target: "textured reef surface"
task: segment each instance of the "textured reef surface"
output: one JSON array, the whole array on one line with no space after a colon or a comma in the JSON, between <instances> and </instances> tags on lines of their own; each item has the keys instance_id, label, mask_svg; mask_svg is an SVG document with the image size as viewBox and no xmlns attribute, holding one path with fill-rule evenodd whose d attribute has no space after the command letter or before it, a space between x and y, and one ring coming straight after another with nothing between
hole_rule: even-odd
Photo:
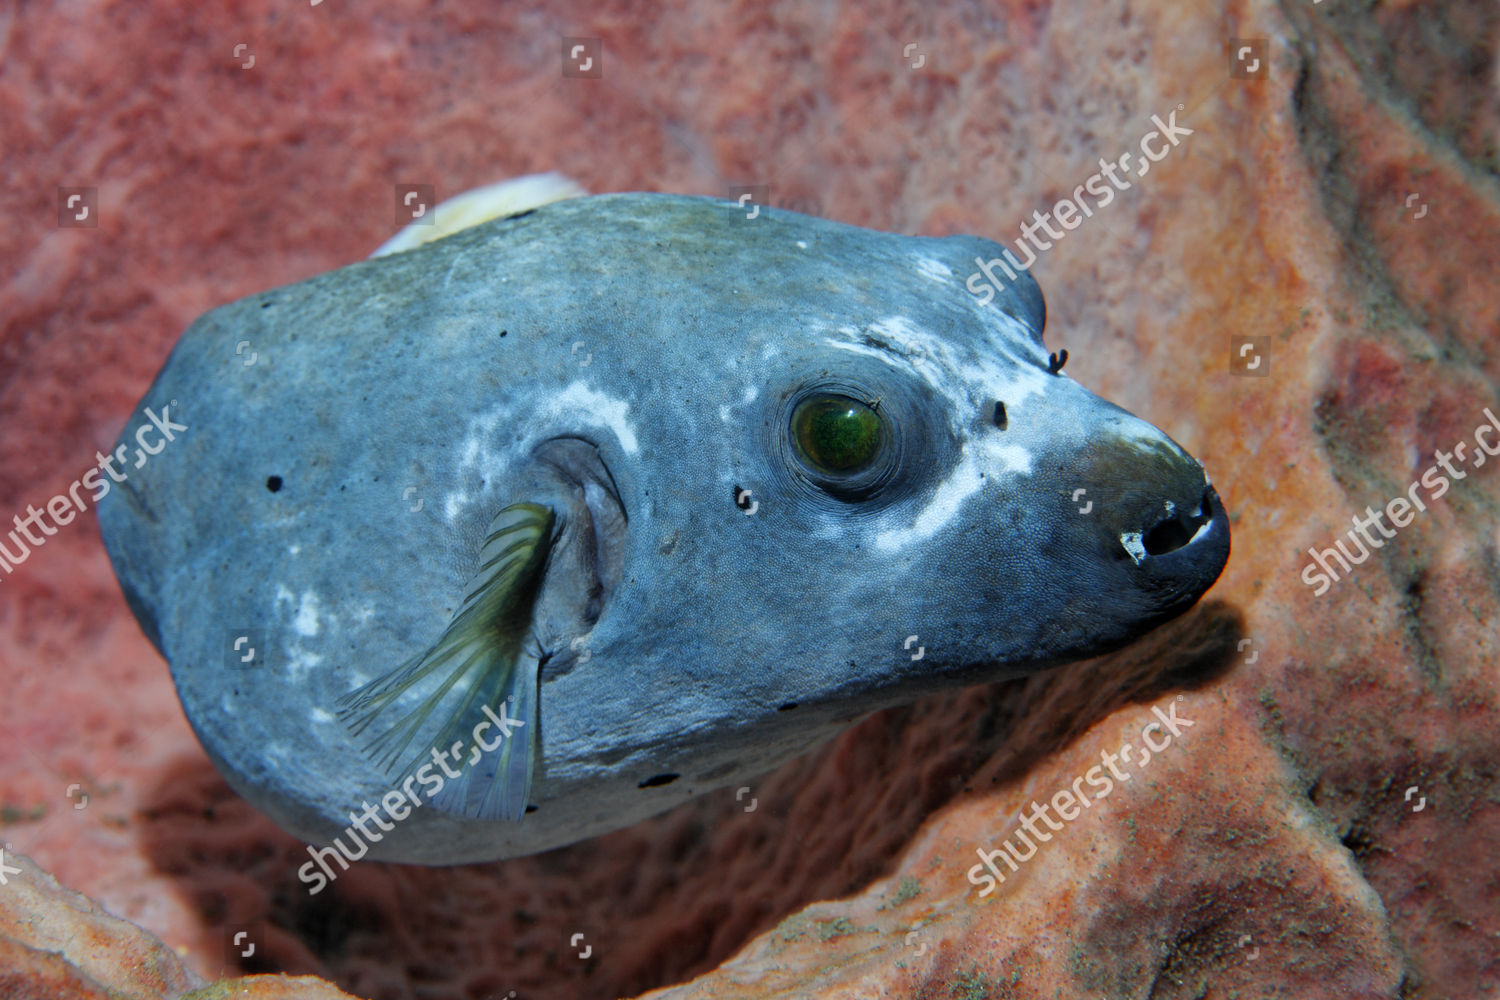
<instances>
[{"instance_id":1,"label":"textured reef surface","mask_svg":"<svg viewBox=\"0 0 1500 1000\"><path fill-rule=\"evenodd\" d=\"M129 614L88 516L61 528L0 583L0 839L115 915L148 929L202 980L262 971L317 975L360 997L655 996L1195 997L1209 994L1424 1000L1487 995L1500 988L1497 749L1500 463L1477 461L1500 375L1497 16L1491 3L1042 5L1014 0L978 12L727 4L640 21L625 4L552 10L512 3L481 13L400 3L371 16L266 3L232 14L99 5L89 26L30 5L0 20L7 184L0 247L0 509L7 519L66 491L114 439L181 330L209 307L359 260L396 228L394 184L432 184L440 197L498 178L557 168L595 192L645 189L722 195L734 184L769 184L769 201L888 231L1017 240L1021 225L1087 185L1172 113L1191 133L1038 256L1052 335L1078 382L1166 430L1208 468L1234 520L1235 556L1204 604L1140 644L1108 657L879 713L811 755L622 831L539 856L446 870L360 863L315 898L295 878L305 848L236 796L216 773L183 720L166 669ZM12 873L0 893L4 946L16 954L20 914L87 907L41 895L24 911ZM602 38L602 79L562 75L563 35ZM58 227L62 187L95 188L97 228ZM180 995L192 982L163 965L164 983L129 986L136 996ZM85 970L81 943L42 944ZM1189 721L1166 744L1158 713Z\"/></svg>"}]
</instances>

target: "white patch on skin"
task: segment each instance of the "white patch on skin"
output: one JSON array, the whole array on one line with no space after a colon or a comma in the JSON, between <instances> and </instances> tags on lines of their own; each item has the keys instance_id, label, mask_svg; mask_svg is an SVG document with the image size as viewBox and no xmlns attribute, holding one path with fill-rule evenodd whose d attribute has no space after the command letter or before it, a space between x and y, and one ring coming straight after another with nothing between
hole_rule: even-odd
<instances>
[{"instance_id":1,"label":"white patch on skin","mask_svg":"<svg viewBox=\"0 0 1500 1000\"><path fill-rule=\"evenodd\" d=\"M931 279L944 283L952 283L953 277L951 269L941 262L927 257L920 257L915 260L918 272Z\"/></svg>"},{"instance_id":2,"label":"white patch on skin","mask_svg":"<svg viewBox=\"0 0 1500 1000\"><path fill-rule=\"evenodd\" d=\"M638 442L633 426L625 419L630 405L624 400L616 399L589 387L580 380L572 383L560 393L548 400L542 415L549 417L581 417L586 421L605 427L615 434L626 454L633 455L638 451Z\"/></svg>"},{"instance_id":3,"label":"white patch on skin","mask_svg":"<svg viewBox=\"0 0 1500 1000\"><path fill-rule=\"evenodd\" d=\"M296 646L288 650L289 656L287 667L287 673L293 682L301 682L309 672L316 669L323 661L323 656L303 650L300 646Z\"/></svg>"},{"instance_id":4,"label":"white patch on skin","mask_svg":"<svg viewBox=\"0 0 1500 1000\"><path fill-rule=\"evenodd\" d=\"M484 445L485 441L493 439L495 430L510 413L509 406L502 406L486 414L471 419L467 437L459 451L457 470L475 469L487 482L499 481L507 467L506 463L489 454ZM468 493L461 489L450 493L444 499L443 508L445 520L451 525L470 500Z\"/></svg>"},{"instance_id":5,"label":"white patch on skin","mask_svg":"<svg viewBox=\"0 0 1500 1000\"><path fill-rule=\"evenodd\" d=\"M477 437L472 436L465 442L463 454L461 458L461 463L465 465L470 465L474 464L478 461L480 449L480 442ZM487 426L486 431L490 430Z\"/></svg>"},{"instance_id":6,"label":"white patch on skin","mask_svg":"<svg viewBox=\"0 0 1500 1000\"><path fill-rule=\"evenodd\" d=\"M884 551L897 551L912 543L928 539L957 516L965 501L980 489L987 479L997 474L1029 475L1032 470L1030 453L1019 446L995 444L980 447L983 460L976 460L972 452L966 450L964 459L935 490L932 500L917 516L910 527L881 531L875 536L876 547Z\"/></svg>"},{"instance_id":7,"label":"white patch on skin","mask_svg":"<svg viewBox=\"0 0 1500 1000\"><path fill-rule=\"evenodd\" d=\"M492 452L486 444L497 439L497 429L510 426L514 420L514 403L501 404L487 413L470 419L467 438L458 450L459 458L454 472L475 471L485 483L504 483L511 453L528 451L537 441L556 434L560 423L566 428L582 424L602 427L614 434L627 455L634 455L640 447L634 426L627 419L629 402L605 394L581 381L575 381L524 415L525 433L519 441L507 433L500 451ZM446 494L442 505L445 518L450 525L473 500L467 491L460 489Z\"/></svg>"},{"instance_id":8,"label":"white patch on skin","mask_svg":"<svg viewBox=\"0 0 1500 1000\"><path fill-rule=\"evenodd\" d=\"M1050 374L1035 361L1039 349L1017 333L1009 345L992 339L995 351L972 351L940 334L916 329L906 317L891 316L872 323L870 329L876 336L897 348L924 379L953 404L953 415L970 412L987 398L999 398L1012 407L1032 395L1044 395L1057 389L1059 379L1068 376ZM862 336L857 328L845 326L838 329L852 340Z\"/></svg>"},{"instance_id":9,"label":"white patch on skin","mask_svg":"<svg viewBox=\"0 0 1500 1000\"><path fill-rule=\"evenodd\" d=\"M808 245L805 241L800 240L796 241L796 246L801 249L807 249Z\"/></svg>"},{"instance_id":10,"label":"white patch on skin","mask_svg":"<svg viewBox=\"0 0 1500 1000\"><path fill-rule=\"evenodd\" d=\"M313 708L310 713L309 717L312 722L319 724L327 724L333 722L334 718L331 714L320 708Z\"/></svg>"},{"instance_id":11,"label":"white patch on skin","mask_svg":"<svg viewBox=\"0 0 1500 1000\"><path fill-rule=\"evenodd\" d=\"M1121 543L1134 562L1138 565L1147 557L1143 542L1143 533L1139 531L1123 533L1120 537Z\"/></svg>"},{"instance_id":12,"label":"white patch on skin","mask_svg":"<svg viewBox=\"0 0 1500 1000\"><path fill-rule=\"evenodd\" d=\"M300 545L290 545L287 550L290 555L295 556L300 553Z\"/></svg>"},{"instance_id":13,"label":"white patch on skin","mask_svg":"<svg viewBox=\"0 0 1500 1000\"><path fill-rule=\"evenodd\" d=\"M834 348L874 358L882 361L890 366L904 370L908 370L912 367L899 358L892 356L889 352L862 344L853 343L825 338L825 343Z\"/></svg>"},{"instance_id":14,"label":"white patch on skin","mask_svg":"<svg viewBox=\"0 0 1500 1000\"><path fill-rule=\"evenodd\" d=\"M763 347L761 354L761 360L768 360L776 356L780 353L778 348L773 344L769 343Z\"/></svg>"},{"instance_id":15,"label":"white patch on skin","mask_svg":"<svg viewBox=\"0 0 1500 1000\"><path fill-rule=\"evenodd\" d=\"M719 413L722 421L728 424L731 420L731 413L730 406L726 405L719 406Z\"/></svg>"},{"instance_id":16,"label":"white patch on skin","mask_svg":"<svg viewBox=\"0 0 1500 1000\"><path fill-rule=\"evenodd\" d=\"M299 635L309 637L316 636L319 632L318 615L317 617L318 601L316 594L310 590L305 592L293 623L293 627Z\"/></svg>"},{"instance_id":17,"label":"white patch on skin","mask_svg":"<svg viewBox=\"0 0 1500 1000\"><path fill-rule=\"evenodd\" d=\"M319 600L314 592L306 591L300 601L284 584L277 584L275 602L278 607L284 603L291 606L291 628L298 636L313 637L321 632L318 617ZM323 662L324 656L304 649L298 644L290 647L283 647L282 651L287 658L286 671L292 682L300 682L308 672L317 668ZM338 616L328 615L329 626L336 629Z\"/></svg>"},{"instance_id":18,"label":"white patch on skin","mask_svg":"<svg viewBox=\"0 0 1500 1000\"><path fill-rule=\"evenodd\" d=\"M758 396L758 388L752 385L746 387L743 396L743 402L746 404L752 403Z\"/></svg>"}]
</instances>

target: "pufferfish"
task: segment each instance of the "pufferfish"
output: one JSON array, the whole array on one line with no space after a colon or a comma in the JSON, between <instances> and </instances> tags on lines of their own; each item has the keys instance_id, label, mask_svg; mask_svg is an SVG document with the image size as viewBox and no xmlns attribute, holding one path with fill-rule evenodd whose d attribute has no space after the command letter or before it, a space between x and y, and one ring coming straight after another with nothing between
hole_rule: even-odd
<instances>
[{"instance_id":1,"label":"pufferfish","mask_svg":"<svg viewBox=\"0 0 1500 1000\"><path fill-rule=\"evenodd\" d=\"M375 258L212 310L186 330L127 428L162 406L190 428L100 502L103 535L131 609L170 666L187 718L227 781L292 834L328 845L361 814L378 823L369 856L438 865L537 853L628 825L716 788L744 784L873 712L935 692L1014 677L1117 648L1190 607L1217 578L1229 554L1228 518L1201 465L1161 431L1080 387L1043 343L1044 298L1028 272L983 299L964 286L1003 247L980 237L914 238L729 200L656 194L584 196L553 181L497 189L402 235Z\"/></svg>"}]
</instances>

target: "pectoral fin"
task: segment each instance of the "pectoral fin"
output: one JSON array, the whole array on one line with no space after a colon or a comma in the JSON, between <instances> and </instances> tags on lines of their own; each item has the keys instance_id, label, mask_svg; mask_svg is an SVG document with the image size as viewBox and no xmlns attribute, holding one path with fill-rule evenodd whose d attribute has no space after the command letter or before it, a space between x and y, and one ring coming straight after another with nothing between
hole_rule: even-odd
<instances>
[{"instance_id":1,"label":"pectoral fin","mask_svg":"<svg viewBox=\"0 0 1500 1000\"><path fill-rule=\"evenodd\" d=\"M519 820L524 813L533 777L537 737L538 653L527 646L531 617L551 543L555 517L550 507L521 502L504 508L492 521L463 604L430 650L343 698L339 714L357 738L373 726L380 732L366 747L387 771L406 760L399 774L407 776L440 753L446 754L447 769L432 771L445 777L442 789L428 794L435 808L462 816ZM433 730L433 720L441 720L435 737L421 743L421 752L407 756L416 736ZM394 721L376 726L389 711Z\"/></svg>"}]
</instances>

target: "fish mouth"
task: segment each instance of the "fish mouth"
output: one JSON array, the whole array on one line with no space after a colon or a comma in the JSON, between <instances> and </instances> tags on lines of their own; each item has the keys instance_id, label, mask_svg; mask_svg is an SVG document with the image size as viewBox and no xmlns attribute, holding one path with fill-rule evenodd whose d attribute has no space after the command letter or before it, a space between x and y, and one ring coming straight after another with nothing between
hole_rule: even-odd
<instances>
[{"instance_id":1,"label":"fish mouth","mask_svg":"<svg viewBox=\"0 0 1500 1000\"><path fill-rule=\"evenodd\" d=\"M1192 544L1201 533L1213 531L1217 523L1223 519L1227 528L1227 516L1216 492L1211 485L1206 488L1197 508L1190 512L1176 510L1144 531L1135 533L1129 542L1122 535L1122 544L1138 565L1147 557L1159 557L1173 554Z\"/></svg>"},{"instance_id":2,"label":"fish mouth","mask_svg":"<svg viewBox=\"0 0 1500 1000\"><path fill-rule=\"evenodd\" d=\"M533 613L533 627L545 648L561 657L564 672L578 656L570 641L592 629L622 581L628 517L616 483L597 446L583 437L565 436L547 440L537 447L533 456L548 479L558 522L544 575L544 582Z\"/></svg>"},{"instance_id":3,"label":"fish mouth","mask_svg":"<svg viewBox=\"0 0 1500 1000\"><path fill-rule=\"evenodd\" d=\"M1230 531L1228 515L1215 489L1206 483L1195 508L1183 503L1169 504L1167 516L1156 519L1140 530L1120 533L1119 543L1126 556L1135 563L1138 586L1149 595L1161 614L1171 617L1197 600L1217 579L1227 562L1230 549Z\"/></svg>"}]
</instances>

